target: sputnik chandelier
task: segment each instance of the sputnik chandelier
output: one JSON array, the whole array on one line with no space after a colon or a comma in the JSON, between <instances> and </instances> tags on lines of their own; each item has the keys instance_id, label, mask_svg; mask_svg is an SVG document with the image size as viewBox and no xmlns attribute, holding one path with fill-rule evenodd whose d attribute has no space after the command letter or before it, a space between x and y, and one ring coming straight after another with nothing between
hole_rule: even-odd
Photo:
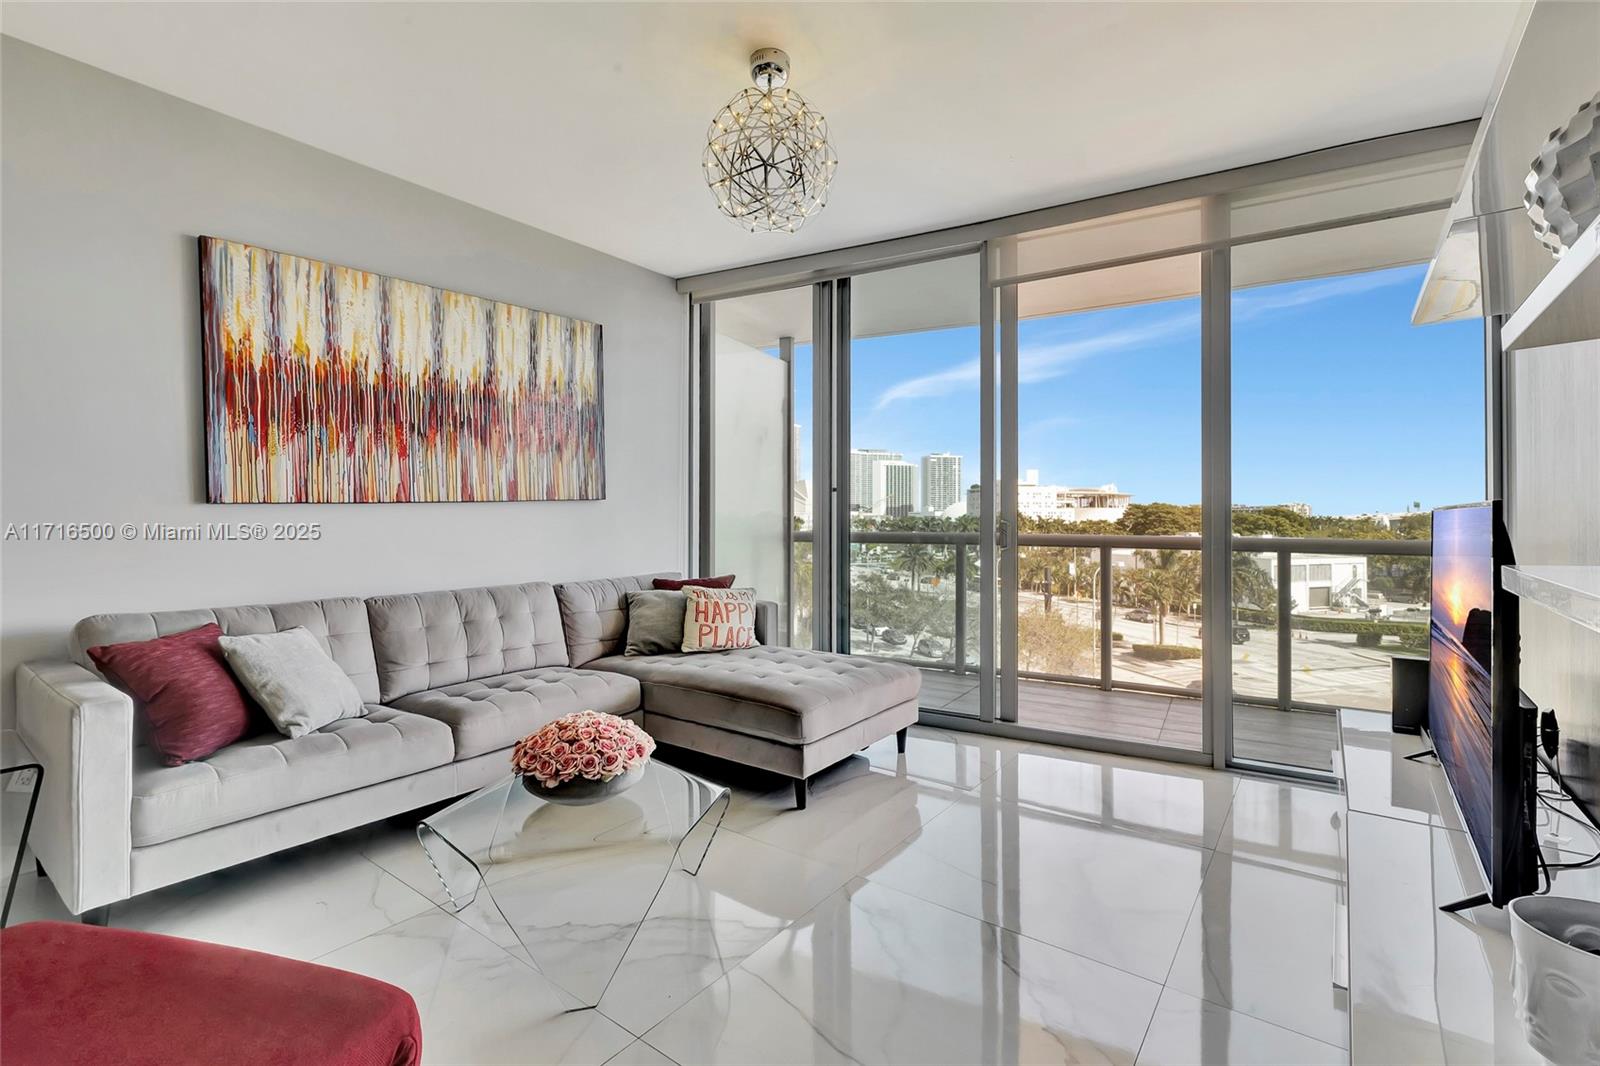
<instances>
[{"instance_id":1,"label":"sputnik chandelier","mask_svg":"<svg viewBox=\"0 0 1600 1066\"><path fill-rule=\"evenodd\" d=\"M750 232L772 231L792 233L823 208L838 159L827 137L826 120L798 93L786 87L790 63L785 51L764 47L751 54L751 75L755 87L742 90L712 120L703 159L707 182L722 213Z\"/></svg>"}]
</instances>

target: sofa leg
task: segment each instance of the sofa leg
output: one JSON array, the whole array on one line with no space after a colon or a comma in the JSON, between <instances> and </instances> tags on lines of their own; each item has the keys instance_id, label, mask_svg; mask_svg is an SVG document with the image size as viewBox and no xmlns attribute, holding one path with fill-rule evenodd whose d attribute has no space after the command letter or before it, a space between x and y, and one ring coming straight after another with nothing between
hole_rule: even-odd
<instances>
[{"instance_id":1,"label":"sofa leg","mask_svg":"<svg viewBox=\"0 0 1600 1066\"><path fill-rule=\"evenodd\" d=\"M908 732L909 727L905 727L897 731L896 735L897 749L900 754L904 754L906 751Z\"/></svg>"},{"instance_id":2,"label":"sofa leg","mask_svg":"<svg viewBox=\"0 0 1600 1066\"><path fill-rule=\"evenodd\" d=\"M794 780L795 802L796 809L801 810L805 810L807 805L808 789L808 781L804 778L797 778Z\"/></svg>"},{"instance_id":3,"label":"sofa leg","mask_svg":"<svg viewBox=\"0 0 1600 1066\"><path fill-rule=\"evenodd\" d=\"M79 917L80 921L86 925L104 927L109 926L110 904L85 911Z\"/></svg>"}]
</instances>

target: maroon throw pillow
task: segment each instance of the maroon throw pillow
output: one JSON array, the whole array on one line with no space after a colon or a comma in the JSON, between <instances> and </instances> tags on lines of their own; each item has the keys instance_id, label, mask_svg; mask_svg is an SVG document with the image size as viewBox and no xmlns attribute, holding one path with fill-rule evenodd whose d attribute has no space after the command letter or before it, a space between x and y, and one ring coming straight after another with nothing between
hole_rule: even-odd
<instances>
[{"instance_id":1,"label":"maroon throw pillow","mask_svg":"<svg viewBox=\"0 0 1600 1066\"><path fill-rule=\"evenodd\" d=\"M681 579L653 578L653 585L654 589L675 591L691 586L724 589L732 587L735 580L735 575L729 574L724 576Z\"/></svg>"},{"instance_id":2,"label":"maroon throw pillow","mask_svg":"<svg viewBox=\"0 0 1600 1066\"><path fill-rule=\"evenodd\" d=\"M215 622L195 629L145 641L95 646L87 654L112 683L135 697L149 722L149 743L169 766L207 757L220 749L258 731L258 717L227 665L220 644L221 628Z\"/></svg>"}]
</instances>

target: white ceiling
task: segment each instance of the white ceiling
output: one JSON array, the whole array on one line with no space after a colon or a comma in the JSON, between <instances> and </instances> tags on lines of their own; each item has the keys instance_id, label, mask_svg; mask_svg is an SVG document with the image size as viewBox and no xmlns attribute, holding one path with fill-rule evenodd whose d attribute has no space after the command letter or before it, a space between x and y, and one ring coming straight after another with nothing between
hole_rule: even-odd
<instances>
[{"instance_id":1,"label":"white ceiling","mask_svg":"<svg viewBox=\"0 0 1600 1066\"><path fill-rule=\"evenodd\" d=\"M653 4L306 3L94 4L6 2L0 24L8 34L675 277L959 224L1480 114L1515 13L1515 3ZM794 61L791 84L827 116L840 160L828 207L796 235L747 234L718 214L699 167L706 127L716 110L748 82L747 53L763 44L783 47Z\"/></svg>"}]
</instances>

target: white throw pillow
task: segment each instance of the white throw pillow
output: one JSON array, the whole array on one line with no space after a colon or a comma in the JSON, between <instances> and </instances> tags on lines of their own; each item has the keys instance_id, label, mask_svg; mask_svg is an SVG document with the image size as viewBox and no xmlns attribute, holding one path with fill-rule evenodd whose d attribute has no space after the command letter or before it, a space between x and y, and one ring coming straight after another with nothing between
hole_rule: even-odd
<instances>
[{"instance_id":1,"label":"white throw pillow","mask_svg":"<svg viewBox=\"0 0 1600 1066\"><path fill-rule=\"evenodd\" d=\"M305 627L294 627L283 632L220 637L221 647L231 669L241 683L255 699L279 731L292 738L304 736L340 719L365 715L363 701L354 683Z\"/></svg>"},{"instance_id":2,"label":"white throw pillow","mask_svg":"<svg viewBox=\"0 0 1600 1066\"><path fill-rule=\"evenodd\" d=\"M687 652L704 652L747 648L757 646L754 629L755 615L755 589L721 589L693 586L683 588L686 600L682 651Z\"/></svg>"}]
</instances>

